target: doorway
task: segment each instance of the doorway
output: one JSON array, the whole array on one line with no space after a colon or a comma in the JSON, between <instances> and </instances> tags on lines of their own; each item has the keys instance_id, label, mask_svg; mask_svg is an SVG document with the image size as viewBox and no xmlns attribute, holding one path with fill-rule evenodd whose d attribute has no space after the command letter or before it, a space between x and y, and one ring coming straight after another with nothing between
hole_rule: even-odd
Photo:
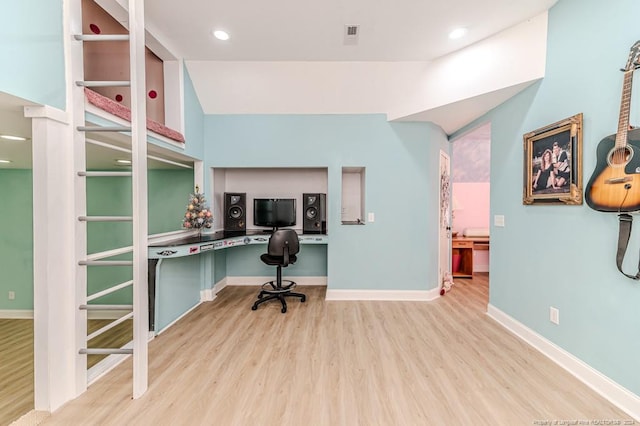
<instances>
[{"instance_id":1,"label":"doorway","mask_svg":"<svg viewBox=\"0 0 640 426\"><path fill-rule=\"evenodd\" d=\"M451 179L452 183L452 231L454 246L464 247L467 251L463 253L457 253L452 248L452 271L454 275L462 276L469 278L478 273L485 274L489 272L490 241L490 173L491 123L487 122L466 133L453 141L451 153L452 159Z\"/></svg>"}]
</instances>

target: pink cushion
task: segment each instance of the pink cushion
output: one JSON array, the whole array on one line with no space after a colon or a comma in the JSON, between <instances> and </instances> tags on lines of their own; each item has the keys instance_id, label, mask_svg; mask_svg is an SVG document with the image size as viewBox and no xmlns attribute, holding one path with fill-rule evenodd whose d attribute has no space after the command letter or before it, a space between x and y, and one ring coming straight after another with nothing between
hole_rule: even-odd
<instances>
[{"instance_id":1,"label":"pink cushion","mask_svg":"<svg viewBox=\"0 0 640 426\"><path fill-rule=\"evenodd\" d=\"M130 122L131 120L131 113L130 109L123 105L88 88L85 88L85 94L89 102L93 105L103 110ZM162 124L147 118L147 129L181 143L185 142L184 136L179 132L169 128Z\"/></svg>"}]
</instances>

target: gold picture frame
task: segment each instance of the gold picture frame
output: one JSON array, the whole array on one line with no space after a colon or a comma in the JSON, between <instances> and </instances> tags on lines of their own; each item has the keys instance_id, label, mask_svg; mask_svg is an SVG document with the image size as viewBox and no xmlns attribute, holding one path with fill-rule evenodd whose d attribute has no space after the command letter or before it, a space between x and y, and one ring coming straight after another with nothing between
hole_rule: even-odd
<instances>
[{"instance_id":1,"label":"gold picture frame","mask_svg":"<svg viewBox=\"0 0 640 426\"><path fill-rule=\"evenodd\" d=\"M582 135L583 117L581 113L523 135L524 145L524 160L523 205L542 204L554 204L581 205L583 201L582 166Z\"/></svg>"}]
</instances>

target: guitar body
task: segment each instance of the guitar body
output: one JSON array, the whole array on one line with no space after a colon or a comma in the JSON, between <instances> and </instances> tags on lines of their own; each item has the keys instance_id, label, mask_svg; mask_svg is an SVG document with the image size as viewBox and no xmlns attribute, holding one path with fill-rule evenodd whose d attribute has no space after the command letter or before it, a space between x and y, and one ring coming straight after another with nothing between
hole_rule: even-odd
<instances>
[{"instance_id":1,"label":"guitar body","mask_svg":"<svg viewBox=\"0 0 640 426\"><path fill-rule=\"evenodd\" d=\"M597 163L594 171L585 189L585 200L592 209L605 212L630 212L640 210L640 129L635 129L628 132L627 143L625 147L621 148L625 153L632 153L629 158L620 163L611 162L612 152L616 152L615 145L616 135L611 135L603 139L598 145L596 153L597 157Z\"/></svg>"}]
</instances>

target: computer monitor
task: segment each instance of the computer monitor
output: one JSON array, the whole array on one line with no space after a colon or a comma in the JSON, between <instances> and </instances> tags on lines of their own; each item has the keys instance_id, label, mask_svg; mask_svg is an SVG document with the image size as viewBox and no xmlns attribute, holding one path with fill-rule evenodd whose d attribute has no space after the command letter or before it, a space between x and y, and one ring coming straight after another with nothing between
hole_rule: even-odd
<instances>
[{"instance_id":1,"label":"computer monitor","mask_svg":"<svg viewBox=\"0 0 640 426\"><path fill-rule=\"evenodd\" d=\"M291 226L296 225L296 199L276 199L254 198L254 212L253 221L255 226L275 228Z\"/></svg>"}]
</instances>

